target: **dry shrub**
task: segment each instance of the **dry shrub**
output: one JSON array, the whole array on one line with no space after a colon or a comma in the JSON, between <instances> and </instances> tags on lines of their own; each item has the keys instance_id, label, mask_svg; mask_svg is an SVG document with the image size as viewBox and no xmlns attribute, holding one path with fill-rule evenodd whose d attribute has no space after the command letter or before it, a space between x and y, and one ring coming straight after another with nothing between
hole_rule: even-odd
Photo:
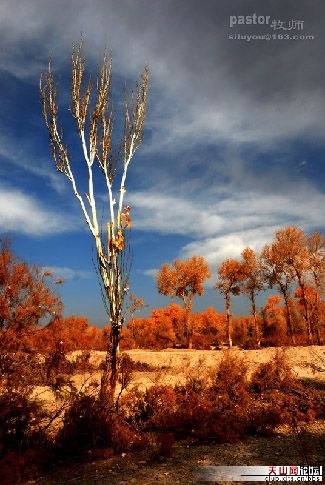
<instances>
[{"instance_id":1,"label":"dry shrub","mask_svg":"<svg viewBox=\"0 0 325 485\"><path fill-rule=\"evenodd\" d=\"M274 429L278 424L289 424L295 428L300 422L309 422L322 416L322 400L319 392L305 386L296 377L287 362L284 353L277 351L274 357L268 363L262 364L258 367L252 376L250 385L252 393L254 397L254 404L250 410L251 424L253 430L258 433L268 433Z\"/></svg>"},{"instance_id":2,"label":"dry shrub","mask_svg":"<svg viewBox=\"0 0 325 485\"><path fill-rule=\"evenodd\" d=\"M259 434L270 435L279 424L286 423L294 426L301 421L309 421L321 416L321 401L314 392L308 389L297 380L287 364L283 355L279 353L268 363L260 365L253 375L250 383L247 378L247 367L242 359L238 358L231 352L226 352L216 373L213 383L197 378L196 374L182 386L153 386L141 395L137 390L125 397L130 404L126 416L143 432L168 433L172 432L176 438L190 437L200 441L235 442L250 434Z\"/></svg>"},{"instance_id":3,"label":"dry shrub","mask_svg":"<svg viewBox=\"0 0 325 485\"><path fill-rule=\"evenodd\" d=\"M246 375L247 371L242 361L234 357L231 353L227 353L220 365L212 386L209 380L200 379L195 372L192 379L187 379L186 385L173 387L169 386L152 386L142 396L136 395L136 405L132 407L130 414L139 428L146 432L172 433L178 438L189 436L200 441L212 440L233 442L238 440L246 431L248 418L245 407L249 400L248 395L248 388Z\"/></svg>"},{"instance_id":4,"label":"dry shrub","mask_svg":"<svg viewBox=\"0 0 325 485\"><path fill-rule=\"evenodd\" d=\"M38 477L40 473L40 469L45 465L47 459L44 459L44 452L39 449L29 449L22 452L11 451L0 457L1 483L4 485L16 485L26 483L27 480L32 480Z\"/></svg>"},{"instance_id":5,"label":"dry shrub","mask_svg":"<svg viewBox=\"0 0 325 485\"><path fill-rule=\"evenodd\" d=\"M97 398L87 395L80 395L74 400L65 414L63 422L63 426L58 435L57 440L57 446L60 457L66 459L84 458L88 456L96 450L109 448L116 452L133 449L142 445L142 441L141 437L134 427L124 419L120 413L116 413L113 409L104 409L100 404Z\"/></svg>"},{"instance_id":6,"label":"dry shrub","mask_svg":"<svg viewBox=\"0 0 325 485\"><path fill-rule=\"evenodd\" d=\"M1 483L17 484L36 477L44 466L49 460L52 446L48 438L42 428L42 421L44 414L38 403L30 399L28 394L25 395L11 389L0 395L0 457Z\"/></svg>"},{"instance_id":7,"label":"dry shrub","mask_svg":"<svg viewBox=\"0 0 325 485\"><path fill-rule=\"evenodd\" d=\"M269 362L261 364L259 366L253 374L251 378L251 389L256 392L261 393L270 390L275 390L284 391L296 386L297 384L297 380L286 359L284 353L277 350L275 356Z\"/></svg>"},{"instance_id":8,"label":"dry shrub","mask_svg":"<svg viewBox=\"0 0 325 485\"><path fill-rule=\"evenodd\" d=\"M28 397L13 391L11 392L6 392L0 396L0 452L4 453L8 451L23 451L34 446L35 441L40 443L46 437L41 433L40 428L41 421L44 416L44 413L37 402L28 399Z\"/></svg>"},{"instance_id":9,"label":"dry shrub","mask_svg":"<svg viewBox=\"0 0 325 485\"><path fill-rule=\"evenodd\" d=\"M150 430L154 429L166 431L172 430L174 425L173 418L177 408L176 393L173 387L169 385L163 385L159 386L153 386L147 390L137 402L137 408L134 409L135 413L134 418L138 425L146 430Z\"/></svg>"},{"instance_id":10,"label":"dry shrub","mask_svg":"<svg viewBox=\"0 0 325 485\"><path fill-rule=\"evenodd\" d=\"M46 368L39 355L35 353L18 351L13 353L5 352L0 356L0 383L2 388L7 388L16 389L28 386L41 385L46 382Z\"/></svg>"},{"instance_id":11,"label":"dry shrub","mask_svg":"<svg viewBox=\"0 0 325 485\"><path fill-rule=\"evenodd\" d=\"M58 376L62 377L63 376L67 376L71 377L77 364L69 361L66 357L65 353L59 349L55 349L54 351L49 354L46 358L44 365L46 369L46 383L50 385L55 382Z\"/></svg>"},{"instance_id":12,"label":"dry shrub","mask_svg":"<svg viewBox=\"0 0 325 485\"><path fill-rule=\"evenodd\" d=\"M220 364L217 372L214 384L212 387L212 391L220 396L222 396L231 403L242 403L248 399L248 391L247 366L243 359L239 358L230 351L226 351Z\"/></svg>"}]
</instances>

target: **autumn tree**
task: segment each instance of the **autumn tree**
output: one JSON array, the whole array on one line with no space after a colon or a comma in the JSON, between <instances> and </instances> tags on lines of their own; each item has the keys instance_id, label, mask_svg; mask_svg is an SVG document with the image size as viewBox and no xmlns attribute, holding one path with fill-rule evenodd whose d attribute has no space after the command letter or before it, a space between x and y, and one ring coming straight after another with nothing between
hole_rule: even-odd
<instances>
[{"instance_id":1,"label":"autumn tree","mask_svg":"<svg viewBox=\"0 0 325 485\"><path fill-rule=\"evenodd\" d=\"M229 347L232 347L232 325L231 302L231 295L239 295L240 293L241 282L243 281L244 277L242 266L240 262L234 259L225 259L218 269L218 281L214 288L218 289L224 296L226 305L227 331L227 338Z\"/></svg>"},{"instance_id":2,"label":"autumn tree","mask_svg":"<svg viewBox=\"0 0 325 485\"><path fill-rule=\"evenodd\" d=\"M315 232L307 236L307 243L309 266L309 271L311 279L311 283L314 287L315 291L315 328L317 336L318 345L322 343L321 329L324 327L324 322L321 318L322 313L321 309L322 305L322 297L325 285L325 237L319 232Z\"/></svg>"},{"instance_id":3,"label":"autumn tree","mask_svg":"<svg viewBox=\"0 0 325 485\"><path fill-rule=\"evenodd\" d=\"M279 231L276 234L275 241L270 245L265 245L261 255L262 259L263 271L264 277L270 288L277 287L282 295L286 306L286 312L287 330L290 336L292 345L295 345L295 336L293 326L293 322L290 304L290 293L291 287L295 279L294 271L292 267L288 262L287 257L287 249Z\"/></svg>"},{"instance_id":4,"label":"autumn tree","mask_svg":"<svg viewBox=\"0 0 325 485\"><path fill-rule=\"evenodd\" d=\"M82 179L76 180L77 171L73 164L71 153L68 149L58 120L57 88L50 62L48 69L42 76L40 82L43 115L49 134L52 154L57 170L67 177L95 243L99 272L105 304L110 320L110 331L107 346L106 368L102 377L100 398L103 403L113 396L116 387L118 366L118 351L124 317L123 309L128 277L126 250L126 235L130 225L130 207L124 205L125 189L127 172L132 158L142 142L147 101L148 73L146 68L142 74L136 90L124 105L124 125L123 134L116 150L113 149L113 130L114 120L111 97L112 61L105 54L94 88L90 77L85 81L85 60L82 54L82 41L78 47L74 46L72 51L71 102L69 110L75 122L85 164L88 182L88 189L85 195L80 190ZM101 228L102 211L98 211L94 184L97 169L102 176L107 192L108 220L105 228ZM113 195L118 194L117 203Z\"/></svg>"},{"instance_id":5,"label":"autumn tree","mask_svg":"<svg viewBox=\"0 0 325 485\"><path fill-rule=\"evenodd\" d=\"M2 242L0 249L0 335L2 345L9 345L16 348L21 348L26 340L28 334L33 333L39 324L56 318L61 315L62 305L60 298L53 291L50 286L51 274L43 271L36 265L30 266L25 262L21 261L15 256L6 242Z\"/></svg>"},{"instance_id":6,"label":"autumn tree","mask_svg":"<svg viewBox=\"0 0 325 485\"><path fill-rule=\"evenodd\" d=\"M255 337L256 344L259 346L260 344L260 334L258 324L258 319L256 305L256 297L259 292L264 289L264 285L263 276L261 270L261 266L259 258L256 254L252 248L246 247L241 254L242 258L242 266L243 278L241 282L241 291L250 298L251 305L251 309L252 315L254 319Z\"/></svg>"},{"instance_id":7,"label":"autumn tree","mask_svg":"<svg viewBox=\"0 0 325 485\"><path fill-rule=\"evenodd\" d=\"M43 341L40 342L40 347L49 351L51 351L61 343L61 347L64 352L75 350L79 350L96 349L101 350L101 343L102 331L96 327L90 326L88 318L81 316L69 316L64 318L59 318L52 321L41 330L39 338Z\"/></svg>"},{"instance_id":8,"label":"autumn tree","mask_svg":"<svg viewBox=\"0 0 325 485\"><path fill-rule=\"evenodd\" d=\"M309 262L308 251L306 241L306 236L303 230L295 226L289 226L277 232L277 238L281 245L287 249L284 255L286 261L293 269L295 277L301 292L301 300L303 308L303 317L307 333L308 343L312 343L312 336L309 312L309 307L307 299L306 288L308 286Z\"/></svg>"},{"instance_id":9,"label":"autumn tree","mask_svg":"<svg viewBox=\"0 0 325 485\"><path fill-rule=\"evenodd\" d=\"M134 324L135 314L145 308L146 306L144 299L144 298L137 297L135 294L131 293L129 299L129 309L130 317L131 331L131 335L134 342L135 335L135 331Z\"/></svg>"},{"instance_id":10,"label":"autumn tree","mask_svg":"<svg viewBox=\"0 0 325 485\"><path fill-rule=\"evenodd\" d=\"M263 327L262 330L264 341L265 343L277 346L282 345L285 339L286 341L286 319L284 313L285 309L281 305L282 300L280 295L270 295L262 309L262 322Z\"/></svg>"},{"instance_id":11,"label":"autumn tree","mask_svg":"<svg viewBox=\"0 0 325 485\"><path fill-rule=\"evenodd\" d=\"M194 335L193 342L195 348L210 349L208 348L219 347L226 337L225 332L226 325L225 324L225 315L217 313L213 307L208 307L207 309L194 315L197 322L196 331Z\"/></svg>"},{"instance_id":12,"label":"autumn tree","mask_svg":"<svg viewBox=\"0 0 325 485\"><path fill-rule=\"evenodd\" d=\"M190 315L193 304L193 299L195 295L202 295L204 291L203 283L211 276L207 262L202 256L193 256L186 260L174 260L172 265L165 263L158 272L156 280L159 293L172 297L180 298L186 311L186 326L185 330L186 336L187 346L190 350L192 347L193 330Z\"/></svg>"}]
</instances>

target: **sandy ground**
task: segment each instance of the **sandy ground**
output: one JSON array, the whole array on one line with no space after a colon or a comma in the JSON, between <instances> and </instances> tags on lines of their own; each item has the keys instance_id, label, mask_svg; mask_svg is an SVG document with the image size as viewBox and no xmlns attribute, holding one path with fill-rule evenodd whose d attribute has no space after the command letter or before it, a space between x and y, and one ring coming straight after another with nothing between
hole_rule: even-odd
<instances>
[{"instance_id":1,"label":"sandy ground","mask_svg":"<svg viewBox=\"0 0 325 485\"><path fill-rule=\"evenodd\" d=\"M169 485L180 484L184 485L197 483L196 476L198 466L207 465L324 465L325 435L325 422L319 421L294 432L284 427L278 429L277 433L271 437L251 437L245 441L235 444L214 444L195 446L189 441L175 444L171 458L164 462L154 461L148 452L128 453L104 460L75 465L57 470L51 475L33 482L42 485L47 485L71 483L84 485L97 484L110 485L127 484L152 485L157 483ZM188 376L209 374L215 369L226 351L167 350L162 351L132 350L127 352L134 361L145 363L151 366L151 371L135 373L132 385L145 388L154 384L165 383L175 384L184 382ZM312 380L318 386L325 387L325 346L285 348L284 351L288 362L296 374L298 378ZM246 350L231 349L232 353L244 358L250 373L261 363L269 361L276 354L276 349L269 348L261 350ZM48 388L39 386L34 392L49 405L54 402L54 397ZM87 378L99 381L100 373L96 372L91 377L87 373L73 377L79 388ZM91 352L90 362L97 367L104 358L104 352ZM74 360L79 352L74 352L69 355L69 359Z\"/></svg>"},{"instance_id":2,"label":"sandy ground","mask_svg":"<svg viewBox=\"0 0 325 485\"><path fill-rule=\"evenodd\" d=\"M155 384L183 384L188 377L208 375L216 369L227 350L220 351L202 350L177 350L171 349L160 351L155 351L136 349L125 352L134 360L149 365L155 370L142 372L135 372L132 381L132 386L136 386L143 390ZM325 346L311 346L307 347L285 347L283 351L290 366L299 379L310 379L325 385ZM229 351L235 355L241 357L247 365L250 375L259 364L270 361L278 350L274 348L267 348L260 350L240 350L235 348ZM99 383L100 379L100 371L91 374L87 373L74 376L72 380L78 388L93 380ZM48 403L54 401L54 395L47 386L37 386L33 392L41 400ZM91 351L90 363L97 367L105 358L105 352ZM75 351L68 354L68 358L73 362L81 352Z\"/></svg>"}]
</instances>

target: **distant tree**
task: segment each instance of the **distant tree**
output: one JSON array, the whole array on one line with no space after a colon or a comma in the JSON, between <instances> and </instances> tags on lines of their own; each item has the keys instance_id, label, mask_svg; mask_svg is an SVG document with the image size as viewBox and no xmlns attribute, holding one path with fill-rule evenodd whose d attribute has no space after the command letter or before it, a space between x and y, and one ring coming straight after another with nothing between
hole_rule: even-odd
<instances>
[{"instance_id":1,"label":"distant tree","mask_svg":"<svg viewBox=\"0 0 325 485\"><path fill-rule=\"evenodd\" d=\"M145 308L146 306L144 299L144 298L137 297L135 294L131 293L129 299L130 302L129 305L130 320L131 326L131 336L133 340L134 344L135 342L135 333L134 324L135 314Z\"/></svg>"},{"instance_id":2,"label":"distant tree","mask_svg":"<svg viewBox=\"0 0 325 485\"><path fill-rule=\"evenodd\" d=\"M283 345L283 344L286 339L286 320L284 312L284 308L280 305L282 300L280 295L271 295L267 300L262 310L263 334L263 339L265 344L279 346Z\"/></svg>"},{"instance_id":3,"label":"distant tree","mask_svg":"<svg viewBox=\"0 0 325 485\"><path fill-rule=\"evenodd\" d=\"M231 295L239 295L240 293L241 282L242 282L245 276L243 272L243 268L241 263L234 259L226 259L220 266L218 270L218 281L215 288L219 290L224 296L226 304L227 330L227 338L229 347L232 347L232 325L231 302Z\"/></svg>"},{"instance_id":4,"label":"distant tree","mask_svg":"<svg viewBox=\"0 0 325 485\"><path fill-rule=\"evenodd\" d=\"M158 315L162 315L164 319L169 321L174 333L173 345L175 346L179 345L183 347L187 345L187 321L188 317L187 312L184 308L179 305L175 303L171 303L171 304L164 308L152 311L152 315L158 311Z\"/></svg>"},{"instance_id":5,"label":"distant tree","mask_svg":"<svg viewBox=\"0 0 325 485\"><path fill-rule=\"evenodd\" d=\"M172 346L175 341L175 331L173 325L173 321L170 314L168 310L162 309L157 309L151 311L151 317L154 322L154 333L157 345L163 348Z\"/></svg>"},{"instance_id":6,"label":"distant tree","mask_svg":"<svg viewBox=\"0 0 325 485\"><path fill-rule=\"evenodd\" d=\"M263 274L266 282L270 288L277 287L282 295L285 303L286 309L287 328L291 339L291 343L295 346L295 334L293 326L293 321L290 303L290 291L295 279L295 272L291 262L290 252L288 252L288 242L286 237L283 237L283 231L281 230L276 232L274 242L270 245L266 244L262 251L261 258L263 270Z\"/></svg>"},{"instance_id":7,"label":"distant tree","mask_svg":"<svg viewBox=\"0 0 325 485\"><path fill-rule=\"evenodd\" d=\"M309 270L311 278L311 283L313 284L316 293L315 298L315 328L317 336L317 341L319 345L322 344L322 340L321 331L324 327L325 322L321 318L322 313L321 308L323 307L322 297L325 285L325 237L319 232L315 232L308 236L307 237L307 243L309 266Z\"/></svg>"},{"instance_id":8,"label":"distant tree","mask_svg":"<svg viewBox=\"0 0 325 485\"><path fill-rule=\"evenodd\" d=\"M201 312L196 313L194 317L197 322L196 329L193 339L193 347L198 348L208 349L211 347L217 347L226 339L225 332L225 315L216 312L216 310L212 307L208 307L207 309Z\"/></svg>"},{"instance_id":9,"label":"distant tree","mask_svg":"<svg viewBox=\"0 0 325 485\"><path fill-rule=\"evenodd\" d=\"M69 317L55 319L42 329L40 338L42 338L41 346L47 350L50 351L59 346L59 344L64 351L97 349L101 351L101 344L102 332L98 328L90 326L88 318L81 316L67 316Z\"/></svg>"},{"instance_id":10,"label":"distant tree","mask_svg":"<svg viewBox=\"0 0 325 485\"><path fill-rule=\"evenodd\" d=\"M243 279L241 282L241 292L248 296L251 302L251 311L254 319L255 337L256 344L259 346L260 344L260 334L258 326L258 319L256 305L256 297L259 292L264 289L264 284L263 275L261 269L261 264L259 258L256 254L252 248L246 247L241 254L242 258L242 263Z\"/></svg>"},{"instance_id":11,"label":"distant tree","mask_svg":"<svg viewBox=\"0 0 325 485\"><path fill-rule=\"evenodd\" d=\"M124 101L124 130L117 150L113 150L113 120L111 94L111 75L112 61L105 55L93 90L90 78L84 82L85 66L81 42L79 46L72 49L72 75L70 112L75 121L81 145L88 181L88 191L84 196L80 189L82 178L76 179L71 156L65 143L58 119L57 87L50 64L47 72L41 77L40 86L43 114L50 138L50 145L57 170L67 177L73 192L80 205L85 220L94 239L98 263L98 271L102 285L102 290L105 307L110 318L110 332L108 336L106 366L102 377L100 398L103 403L112 398L116 387L118 366L118 352L122 326L124 320L123 309L128 277L126 242L127 230L130 226L130 206L124 206L125 185L128 168L132 158L142 142L147 100L148 70L143 71L136 91L129 100ZM102 212L98 215L94 184L94 168L97 164L107 190L108 212L107 234L101 227ZM117 189L114 184L117 174L121 176ZM122 170L118 171L118 162L122 157ZM115 191L119 191L117 205L114 198Z\"/></svg>"},{"instance_id":12,"label":"distant tree","mask_svg":"<svg viewBox=\"0 0 325 485\"><path fill-rule=\"evenodd\" d=\"M309 266L309 261L306 236L303 230L295 226L289 226L278 232L278 239L286 248L286 254L285 256L288 263L293 268L296 280L301 292L301 300L303 308L303 320L304 320L307 333L308 343L312 344L312 336L309 312L309 307L307 299L306 288L308 286Z\"/></svg>"},{"instance_id":13,"label":"distant tree","mask_svg":"<svg viewBox=\"0 0 325 485\"><path fill-rule=\"evenodd\" d=\"M136 318L133 323L133 327L134 337L132 338L127 334L125 341L130 342L132 347L155 349L162 349L171 346L175 338L171 319L165 316L162 309L154 310L149 318ZM125 330L128 331L130 326L130 322Z\"/></svg>"},{"instance_id":14,"label":"distant tree","mask_svg":"<svg viewBox=\"0 0 325 485\"><path fill-rule=\"evenodd\" d=\"M159 293L173 297L177 297L182 300L186 314L186 334L187 346L190 350L192 346L193 329L190 314L193 304L193 299L195 295L202 295L204 291L203 283L211 276L207 262L202 256L193 256L186 260L174 260L172 265L163 264L157 275L157 286Z\"/></svg>"},{"instance_id":15,"label":"distant tree","mask_svg":"<svg viewBox=\"0 0 325 485\"><path fill-rule=\"evenodd\" d=\"M24 339L28 333L33 333L39 324L56 318L60 316L62 309L62 304L60 298L54 293L49 284L51 279L51 275L48 271L44 273L37 265L30 266L25 262L19 260L13 253L8 243L2 242L0 249L0 343L5 343L19 348L23 345Z\"/></svg>"}]
</instances>

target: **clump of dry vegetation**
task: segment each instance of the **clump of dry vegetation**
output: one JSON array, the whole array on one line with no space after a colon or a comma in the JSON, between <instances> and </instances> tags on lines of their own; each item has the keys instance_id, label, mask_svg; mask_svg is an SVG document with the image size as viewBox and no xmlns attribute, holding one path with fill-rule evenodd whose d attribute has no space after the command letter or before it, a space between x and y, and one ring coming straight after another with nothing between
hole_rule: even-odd
<instances>
[{"instance_id":1,"label":"clump of dry vegetation","mask_svg":"<svg viewBox=\"0 0 325 485\"><path fill-rule=\"evenodd\" d=\"M52 466L73 461L103 458L125 451L146 448L152 460L165 460L172 454L175 441L188 438L193 443L234 443L253 435L271 435L279 424L288 424L294 429L301 424L325 418L324 393L322 389L315 389L298 380L285 358L283 352L278 351L269 362L260 364L249 378L248 364L233 351L225 351L221 361L215 370L203 371L204 363L199 361L197 368L188 373L183 384L169 385L156 383L144 390L132 385L134 372L144 367L123 353L119 363L119 388L110 406L103 406L98 397L98 385L89 380L79 389L72 382L72 373L86 368L90 377L89 359L86 355L73 364L63 355L42 359L17 358L14 366L11 361L15 357L10 354L2 359L0 409L0 463L4 479L9 483L19 483L44 473ZM43 383L52 390L57 401L54 409L43 404L35 393L35 365Z\"/></svg>"}]
</instances>

